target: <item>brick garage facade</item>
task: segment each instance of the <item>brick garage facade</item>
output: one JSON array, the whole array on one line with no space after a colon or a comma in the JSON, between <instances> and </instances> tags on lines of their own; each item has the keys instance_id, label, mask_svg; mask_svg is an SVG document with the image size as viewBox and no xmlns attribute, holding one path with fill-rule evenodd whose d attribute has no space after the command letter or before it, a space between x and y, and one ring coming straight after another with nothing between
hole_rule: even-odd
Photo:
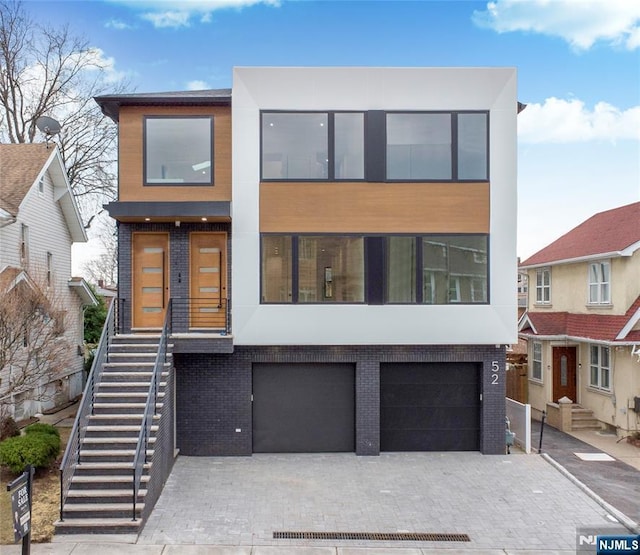
<instances>
[{"instance_id":1,"label":"brick garage facade","mask_svg":"<svg viewBox=\"0 0 640 555\"><path fill-rule=\"evenodd\" d=\"M175 354L177 442L182 454L207 456L226 455L252 455L252 364L258 363L355 363L356 455L378 455L380 451L380 363L422 363L475 362L482 366L480 385L482 396L480 423L480 451L485 454L503 454L505 447L505 348L501 347L481 346L297 346L259 347L237 346L232 354ZM498 364L497 380L492 366Z\"/></svg>"}]
</instances>

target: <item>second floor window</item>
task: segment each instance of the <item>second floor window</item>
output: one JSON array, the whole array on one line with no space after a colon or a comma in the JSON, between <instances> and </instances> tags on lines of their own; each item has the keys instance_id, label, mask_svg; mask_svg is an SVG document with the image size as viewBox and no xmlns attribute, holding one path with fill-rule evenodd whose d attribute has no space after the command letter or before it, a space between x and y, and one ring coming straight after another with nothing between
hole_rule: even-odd
<instances>
[{"instance_id":1,"label":"second floor window","mask_svg":"<svg viewBox=\"0 0 640 555\"><path fill-rule=\"evenodd\" d=\"M303 180L360 180L364 178L364 114L360 112L299 112L291 113L267 112L262 114L262 179Z\"/></svg>"},{"instance_id":2,"label":"second floor window","mask_svg":"<svg viewBox=\"0 0 640 555\"><path fill-rule=\"evenodd\" d=\"M536 276L536 304L550 304L551 300L551 272L549 268L537 269Z\"/></svg>"},{"instance_id":3,"label":"second floor window","mask_svg":"<svg viewBox=\"0 0 640 555\"><path fill-rule=\"evenodd\" d=\"M213 185L213 118L208 116L178 117L167 117L147 116L144 121L144 184L149 185Z\"/></svg>"},{"instance_id":4,"label":"second floor window","mask_svg":"<svg viewBox=\"0 0 640 555\"><path fill-rule=\"evenodd\" d=\"M607 261L593 262L589 266L589 304L608 304L611 302L610 291L610 263Z\"/></svg>"}]
</instances>

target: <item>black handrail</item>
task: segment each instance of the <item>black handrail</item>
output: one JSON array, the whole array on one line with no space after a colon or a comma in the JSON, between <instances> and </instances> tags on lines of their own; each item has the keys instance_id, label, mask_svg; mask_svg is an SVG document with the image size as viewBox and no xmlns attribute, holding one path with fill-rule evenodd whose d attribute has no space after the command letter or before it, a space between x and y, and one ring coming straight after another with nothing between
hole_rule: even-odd
<instances>
[{"instance_id":1,"label":"black handrail","mask_svg":"<svg viewBox=\"0 0 640 555\"><path fill-rule=\"evenodd\" d=\"M108 359L109 349L113 336L118 332L119 312L119 300L114 298L109 309L87 381L60 467L60 521L64 521L64 503L69 490L75 466L80 464L80 452L83 439L85 435L89 416L93 414L95 399L95 394L100 382L104 366Z\"/></svg>"},{"instance_id":2,"label":"black handrail","mask_svg":"<svg viewBox=\"0 0 640 555\"><path fill-rule=\"evenodd\" d=\"M132 520L136 522L136 506L144 465L147 461L147 455L152 426L154 417L157 413L158 391L161 378L167 359L167 345L172 316L172 298L168 304L164 323L159 342L158 349L143 415L135 454L132 467L132 506Z\"/></svg>"},{"instance_id":3,"label":"black handrail","mask_svg":"<svg viewBox=\"0 0 640 555\"><path fill-rule=\"evenodd\" d=\"M230 329L229 306L227 299L214 299L188 297L184 298L172 298L173 305L172 312L172 333L187 332L205 332L216 331L228 334Z\"/></svg>"}]
</instances>

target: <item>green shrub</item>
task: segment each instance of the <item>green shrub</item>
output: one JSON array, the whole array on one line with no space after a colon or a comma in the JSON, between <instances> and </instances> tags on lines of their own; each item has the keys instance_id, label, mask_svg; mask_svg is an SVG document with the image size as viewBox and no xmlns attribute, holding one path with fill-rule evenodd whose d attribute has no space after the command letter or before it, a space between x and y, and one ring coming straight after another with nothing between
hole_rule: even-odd
<instances>
[{"instance_id":1,"label":"green shrub","mask_svg":"<svg viewBox=\"0 0 640 555\"><path fill-rule=\"evenodd\" d=\"M59 430L54 426L49 424L41 423L36 423L29 426L25 429L25 434L36 433L43 433L57 436L59 439L60 435Z\"/></svg>"},{"instance_id":2,"label":"green shrub","mask_svg":"<svg viewBox=\"0 0 640 555\"><path fill-rule=\"evenodd\" d=\"M0 442L8 438L13 437L20 435L20 431L15 421L12 417L8 416L0 420Z\"/></svg>"},{"instance_id":3,"label":"green shrub","mask_svg":"<svg viewBox=\"0 0 640 555\"><path fill-rule=\"evenodd\" d=\"M19 473L23 471L26 466L30 464L37 468L48 468L56 459L60 455L61 444L60 439L57 435L50 433L33 432L20 436L10 438L0 443L0 463L8 467L13 473Z\"/></svg>"}]
</instances>

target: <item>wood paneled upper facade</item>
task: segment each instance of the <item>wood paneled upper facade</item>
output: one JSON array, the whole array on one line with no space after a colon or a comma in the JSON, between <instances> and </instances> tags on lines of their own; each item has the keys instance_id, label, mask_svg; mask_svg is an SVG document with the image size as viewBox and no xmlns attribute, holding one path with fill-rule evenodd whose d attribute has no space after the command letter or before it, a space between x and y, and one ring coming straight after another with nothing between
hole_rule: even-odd
<instances>
[{"instance_id":1,"label":"wood paneled upper facade","mask_svg":"<svg viewBox=\"0 0 640 555\"><path fill-rule=\"evenodd\" d=\"M120 95L109 95L95 98L104 113L119 124L119 186L118 201L107 206L111 216L121 221L229 221L232 185L231 164L231 98L229 89L190 92Z\"/></svg>"}]
</instances>

